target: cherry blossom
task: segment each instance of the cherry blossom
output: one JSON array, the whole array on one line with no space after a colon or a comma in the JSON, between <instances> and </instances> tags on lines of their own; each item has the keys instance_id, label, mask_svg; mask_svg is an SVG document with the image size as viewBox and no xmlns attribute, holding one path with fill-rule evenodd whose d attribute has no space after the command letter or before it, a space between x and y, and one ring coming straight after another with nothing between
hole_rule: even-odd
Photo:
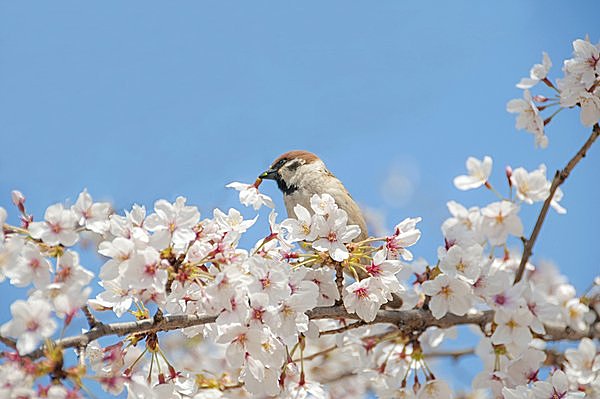
<instances>
[{"instance_id":1,"label":"cherry blossom","mask_svg":"<svg viewBox=\"0 0 600 399\"><path fill-rule=\"evenodd\" d=\"M50 337L56 329L57 325L55 321L51 318L51 306L47 301L40 299L29 299L26 301L18 300L11 304L10 308L13 319L4 324L0 328L0 335L17 338L17 348L20 355L26 355L36 349L42 339Z\"/></svg>"},{"instance_id":2,"label":"cherry blossom","mask_svg":"<svg viewBox=\"0 0 600 399\"><path fill-rule=\"evenodd\" d=\"M463 315L467 312L471 305L470 294L470 287L464 281L442 274L431 280L427 281L422 284L423 292L430 297L429 307L433 316L437 319L441 318L449 312L459 315Z\"/></svg>"},{"instance_id":3,"label":"cherry blossom","mask_svg":"<svg viewBox=\"0 0 600 399\"><path fill-rule=\"evenodd\" d=\"M378 288L373 286L374 281L370 278L369 278L353 283L345 288L343 298L344 306L349 313L355 313L362 319L368 322L373 321L382 303L382 298L377 294Z\"/></svg>"},{"instance_id":4,"label":"cherry blossom","mask_svg":"<svg viewBox=\"0 0 600 399\"><path fill-rule=\"evenodd\" d=\"M461 190L467 190L477 188L485 184L490 177L493 162L491 157L485 155L483 162L473 157L469 157L466 162L466 164L468 175L463 175L459 176L454 179L454 185Z\"/></svg>"},{"instance_id":5,"label":"cherry blossom","mask_svg":"<svg viewBox=\"0 0 600 399\"><path fill-rule=\"evenodd\" d=\"M166 248L172 241L174 248L179 249L185 247L195 238L196 234L192 229L198 222L200 217L200 213L195 206L186 206L186 198L179 196L173 204L161 199L155 203L155 213L148 216L145 222L145 226L149 231L154 232L152 239L156 247L161 248Z\"/></svg>"},{"instance_id":6,"label":"cherry blossom","mask_svg":"<svg viewBox=\"0 0 600 399\"><path fill-rule=\"evenodd\" d=\"M516 129L520 130L524 129L530 133L534 134L536 147L546 148L548 144L548 139L544 132L544 123L540 115L539 110L534 103L530 93L528 89L524 90L523 99L514 99L509 101L506 108L509 113L517 113Z\"/></svg>"},{"instance_id":7,"label":"cherry blossom","mask_svg":"<svg viewBox=\"0 0 600 399\"><path fill-rule=\"evenodd\" d=\"M541 80L545 79L552 65L550 58L546 52L543 52L543 59L541 64L536 64L530 69L530 78L523 78L516 86L521 89L527 89L531 88L537 84Z\"/></svg>"},{"instance_id":8,"label":"cherry blossom","mask_svg":"<svg viewBox=\"0 0 600 399\"><path fill-rule=\"evenodd\" d=\"M512 235L518 237L522 236L523 232L523 226L518 214L520 207L510 202L505 201L491 203L486 207L481 210L484 219L482 225L485 233L492 245L502 245L507 241L508 235Z\"/></svg>"},{"instance_id":9,"label":"cherry blossom","mask_svg":"<svg viewBox=\"0 0 600 399\"><path fill-rule=\"evenodd\" d=\"M57 245L61 244L67 246L72 246L79 240L79 236L75 230L78 221L76 215L73 211L64 209L63 204L56 204L49 207L44 214L45 222L34 222L29 225L29 230L32 237L40 239L48 245Z\"/></svg>"},{"instance_id":10,"label":"cherry blossom","mask_svg":"<svg viewBox=\"0 0 600 399\"><path fill-rule=\"evenodd\" d=\"M251 185L237 182L233 182L226 185L229 188L233 188L239 192L239 198L241 203L246 206L252 206L254 210L258 210L262 206L264 205L270 208L274 208L274 204L271 198L264 194L260 193L255 185Z\"/></svg>"},{"instance_id":11,"label":"cherry blossom","mask_svg":"<svg viewBox=\"0 0 600 399\"><path fill-rule=\"evenodd\" d=\"M300 241L314 241L317 237L319 232L318 227L324 222L319 219L319 220L315 222L309 211L298 203L294 208L294 212L296 216L296 219L291 218L284 220L280 226L288 232L287 240L291 242Z\"/></svg>"},{"instance_id":12,"label":"cherry blossom","mask_svg":"<svg viewBox=\"0 0 600 399\"><path fill-rule=\"evenodd\" d=\"M348 258L349 254L348 250L344 244L350 242L360 234L360 228L356 225L347 225L348 218L346 212L341 209L334 209L328 216L328 217L318 228L318 233L319 239L312 243L312 247L317 250L323 252L328 252L333 259L339 262Z\"/></svg>"},{"instance_id":13,"label":"cherry blossom","mask_svg":"<svg viewBox=\"0 0 600 399\"><path fill-rule=\"evenodd\" d=\"M109 203L94 203L90 194L85 190L80 193L76 202L71 208L71 209L79 219L78 223L83 226L92 231L99 234L103 234L107 232L110 226L109 220L109 216L111 212L111 207Z\"/></svg>"}]
</instances>

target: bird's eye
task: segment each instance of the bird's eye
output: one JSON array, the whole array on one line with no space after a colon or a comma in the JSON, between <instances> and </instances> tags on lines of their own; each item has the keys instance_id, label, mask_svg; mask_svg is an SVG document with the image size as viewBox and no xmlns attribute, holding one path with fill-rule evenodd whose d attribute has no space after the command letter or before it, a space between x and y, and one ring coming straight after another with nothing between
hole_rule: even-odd
<instances>
[{"instance_id":1,"label":"bird's eye","mask_svg":"<svg viewBox=\"0 0 600 399\"><path fill-rule=\"evenodd\" d=\"M275 169L279 169L280 168L285 164L286 160L287 159L282 159L278 161L275 166Z\"/></svg>"}]
</instances>

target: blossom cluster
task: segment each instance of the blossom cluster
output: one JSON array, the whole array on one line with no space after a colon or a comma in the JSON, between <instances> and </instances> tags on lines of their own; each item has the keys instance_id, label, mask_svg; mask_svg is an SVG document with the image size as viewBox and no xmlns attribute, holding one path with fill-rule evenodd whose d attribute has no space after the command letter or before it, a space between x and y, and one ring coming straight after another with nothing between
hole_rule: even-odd
<instances>
[{"instance_id":1,"label":"blossom cluster","mask_svg":"<svg viewBox=\"0 0 600 399\"><path fill-rule=\"evenodd\" d=\"M552 65L549 55L543 52L543 59L541 64L536 64L530 69L530 78L524 78L515 86L524 90L523 98L510 100L507 105L507 111L518 114L516 124L516 129L524 129L535 136L535 145L544 148L548 146L548 139L544 132L544 128L558 112L565 108L580 107L580 115L581 123L586 126L592 126L600 120L600 43L595 45L588 40L578 39L573 42L573 57L564 61L563 67L564 77L557 80L555 85L547 76ZM555 92L554 96L548 97L541 95L532 96L530 89L535 86L541 81ZM552 107L559 107L556 111L545 119L541 117L541 112Z\"/></svg>"},{"instance_id":2,"label":"blossom cluster","mask_svg":"<svg viewBox=\"0 0 600 399\"><path fill-rule=\"evenodd\" d=\"M348 224L348 216L328 193L311 196L309 209L298 204L283 221L272 208L269 214L269 232L248 248L241 247L242 238L254 227L262 207L275 208L272 198L259 191L260 179L252 184L233 182L226 186L238 190L240 202L258 213L246 219L238 209L215 210L206 218L183 197L156 200L152 209L136 204L119 215L105 202L96 202L85 189L73 205L51 204L40 221L26 210L24 195L15 190L12 200L21 217L18 226L11 224L6 209L0 209L0 282L27 289L26 298L10 305L11 318L0 325L0 340L7 349L0 354L0 397L73 399L86 396L89 384L97 384L108 394L117 395L126 391L129 398L224 398L228 397L361 398L374 391L381 398L437 399L454 397L449 384L435 375L430 359L447 339L460 333L457 324L478 324L476 353L484 365L472 384L474 396L510 399L600 397L600 354L592 337L599 337L600 278L581 296L551 262L527 262L512 244L525 239L521 211L528 206L547 201L560 215L566 213L560 188L552 187L544 164L533 170L506 168L507 197L491 184L493 159L467 158L467 174L456 177L453 184L462 191L485 187L496 199L486 205L469 207L452 200L447 205L451 216L443 222L435 262L414 258L412 252L421 236L420 217L405 218L388 233L361 239L360 227ZM599 120L594 100L598 95L598 47L578 39L574 58L565 62L565 79L557 83L561 107L581 106L584 125ZM538 96L531 98L528 90L540 81L554 88L547 76L551 63L547 54L517 86L526 90L526 102L512 100L508 110L521 112L517 124L534 133L539 146L547 145L537 102L547 101ZM581 338L578 346L560 352L550 343L558 332ZM103 260L96 272L80 264L80 253L91 247ZM84 335L62 339L80 313L90 325ZM132 321L139 329L127 329L109 321ZM70 357L66 347L75 347L77 358ZM102 289L92 298L92 282Z\"/></svg>"}]
</instances>

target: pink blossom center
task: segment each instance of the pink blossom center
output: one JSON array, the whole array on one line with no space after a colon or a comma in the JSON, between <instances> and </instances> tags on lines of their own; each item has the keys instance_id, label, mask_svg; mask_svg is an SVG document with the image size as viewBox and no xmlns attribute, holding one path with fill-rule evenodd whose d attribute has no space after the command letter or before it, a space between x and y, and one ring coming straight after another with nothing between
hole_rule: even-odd
<instances>
[{"instance_id":1,"label":"pink blossom center","mask_svg":"<svg viewBox=\"0 0 600 399\"><path fill-rule=\"evenodd\" d=\"M500 295L496 295L494 298L495 303L499 305L503 305L507 303L508 301L507 297L503 294L498 294Z\"/></svg>"},{"instance_id":2,"label":"pink blossom center","mask_svg":"<svg viewBox=\"0 0 600 399\"><path fill-rule=\"evenodd\" d=\"M363 287L361 287L354 290L354 294L358 297L362 299L364 299L368 297L368 292L367 288Z\"/></svg>"},{"instance_id":3,"label":"pink blossom center","mask_svg":"<svg viewBox=\"0 0 600 399\"><path fill-rule=\"evenodd\" d=\"M30 260L29 265L31 269L35 270L39 268L40 264L40 263L39 259L35 258L34 258Z\"/></svg>"},{"instance_id":4,"label":"pink blossom center","mask_svg":"<svg viewBox=\"0 0 600 399\"><path fill-rule=\"evenodd\" d=\"M148 275L153 276L156 274L157 268L156 264L154 263L150 264L145 265L144 273Z\"/></svg>"},{"instance_id":5,"label":"pink blossom center","mask_svg":"<svg viewBox=\"0 0 600 399\"><path fill-rule=\"evenodd\" d=\"M35 320L32 319L27 322L26 327L27 331L34 331L38 330L39 326L39 323Z\"/></svg>"},{"instance_id":6,"label":"pink blossom center","mask_svg":"<svg viewBox=\"0 0 600 399\"><path fill-rule=\"evenodd\" d=\"M48 223L49 226L51 231L56 234L57 234L61 233L62 229L62 226L58 223Z\"/></svg>"},{"instance_id":7,"label":"pink blossom center","mask_svg":"<svg viewBox=\"0 0 600 399\"><path fill-rule=\"evenodd\" d=\"M380 265L375 265L373 262L371 265L366 268L367 272L373 276L379 276L382 272Z\"/></svg>"},{"instance_id":8,"label":"pink blossom center","mask_svg":"<svg viewBox=\"0 0 600 399\"><path fill-rule=\"evenodd\" d=\"M338 238L337 237L337 233L334 231L330 231L327 237L328 241L333 242L337 242Z\"/></svg>"}]
</instances>

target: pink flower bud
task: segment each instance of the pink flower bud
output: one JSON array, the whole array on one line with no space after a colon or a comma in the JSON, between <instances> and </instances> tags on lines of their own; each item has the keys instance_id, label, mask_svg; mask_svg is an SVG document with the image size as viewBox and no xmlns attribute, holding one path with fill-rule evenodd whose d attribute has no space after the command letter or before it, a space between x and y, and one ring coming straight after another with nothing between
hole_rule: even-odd
<instances>
[{"instance_id":1,"label":"pink flower bud","mask_svg":"<svg viewBox=\"0 0 600 399\"><path fill-rule=\"evenodd\" d=\"M20 212L23 213L25 212L24 204L25 202L25 198L23 194L19 191L14 189L11 193L12 201L15 206L17 206Z\"/></svg>"},{"instance_id":2,"label":"pink flower bud","mask_svg":"<svg viewBox=\"0 0 600 399\"><path fill-rule=\"evenodd\" d=\"M533 97L533 99L534 101L540 103L548 101L548 98L544 97L546 96L538 95L537 95Z\"/></svg>"},{"instance_id":3,"label":"pink flower bud","mask_svg":"<svg viewBox=\"0 0 600 399\"><path fill-rule=\"evenodd\" d=\"M506 166L505 171L509 186L510 187L512 187L512 183L511 178L513 171L511 167L510 166Z\"/></svg>"}]
</instances>

